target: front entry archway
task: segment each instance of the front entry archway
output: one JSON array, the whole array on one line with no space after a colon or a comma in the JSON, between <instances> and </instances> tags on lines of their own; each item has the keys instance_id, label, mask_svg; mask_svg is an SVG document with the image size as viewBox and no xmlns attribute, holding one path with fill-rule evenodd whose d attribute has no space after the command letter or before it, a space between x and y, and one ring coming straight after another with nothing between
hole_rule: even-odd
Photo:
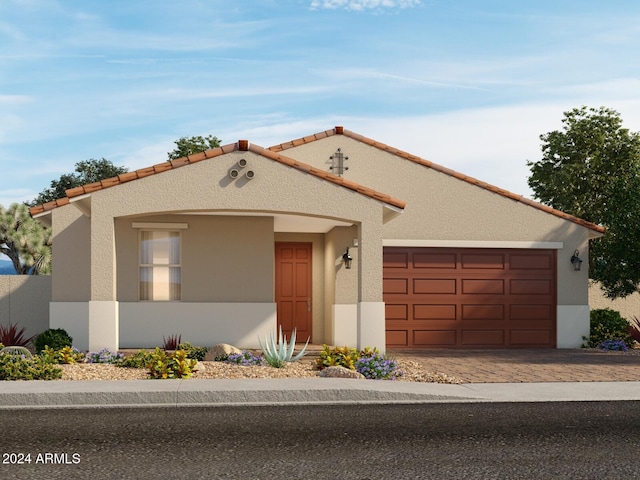
<instances>
[{"instance_id":1,"label":"front entry archway","mask_svg":"<svg viewBox=\"0 0 640 480\"><path fill-rule=\"evenodd\" d=\"M296 328L297 342L304 342L312 336L312 243L305 243L277 242L275 246L275 298L277 306L277 315L278 327L282 327L283 334L289 339L294 328Z\"/></svg>"}]
</instances>

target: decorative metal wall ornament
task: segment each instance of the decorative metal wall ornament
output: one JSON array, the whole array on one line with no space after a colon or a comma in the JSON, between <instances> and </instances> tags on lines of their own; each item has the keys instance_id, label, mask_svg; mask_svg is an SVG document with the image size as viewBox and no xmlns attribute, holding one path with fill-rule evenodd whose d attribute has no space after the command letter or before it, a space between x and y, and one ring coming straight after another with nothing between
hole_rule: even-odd
<instances>
[{"instance_id":1,"label":"decorative metal wall ornament","mask_svg":"<svg viewBox=\"0 0 640 480\"><path fill-rule=\"evenodd\" d=\"M344 166L344 161L349 159L349 157L343 154L339 147L336 152L328 158L333 161L333 165L329 168L340 177L345 171L350 168Z\"/></svg>"}]
</instances>

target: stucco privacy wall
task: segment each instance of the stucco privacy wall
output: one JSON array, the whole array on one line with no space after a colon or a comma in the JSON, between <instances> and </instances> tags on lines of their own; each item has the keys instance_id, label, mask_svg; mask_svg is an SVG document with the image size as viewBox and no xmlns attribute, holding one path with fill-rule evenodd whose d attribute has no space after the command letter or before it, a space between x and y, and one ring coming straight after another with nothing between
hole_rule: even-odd
<instances>
[{"instance_id":1,"label":"stucco privacy wall","mask_svg":"<svg viewBox=\"0 0 640 480\"><path fill-rule=\"evenodd\" d=\"M640 319L640 293L637 292L627 297L611 300L604 295L598 283L591 282L589 289L589 303L592 310L595 309L609 308L618 311L621 315L623 317L629 320L633 319L635 317Z\"/></svg>"},{"instance_id":2,"label":"stucco privacy wall","mask_svg":"<svg viewBox=\"0 0 640 480\"><path fill-rule=\"evenodd\" d=\"M25 328L24 337L26 338L40 333L49 328L49 303L51 299L51 276L11 275L0 275L0 324L5 325L15 324Z\"/></svg>"},{"instance_id":3,"label":"stucco privacy wall","mask_svg":"<svg viewBox=\"0 0 640 480\"><path fill-rule=\"evenodd\" d=\"M218 264L218 273L223 277L268 279L269 301L265 302L261 293L242 292L255 303L267 306L275 312L273 300L273 226L267 238L257 238L271 219L260 218L257 214L290 213L338 219L359 224L360 254L362 259L349 273L362 279L357 288L357 302L382 306L382 280L381 276L383 204L377 200L319 179L299 170L285 166L252 152L236 151L221 156L91 193L90 250L91 263L88 337L89 348L114 347L120 338L126 337L125 328L128 315L140 315L140 311L123 304L118 307L119 297L126 294L119 287L119 281L131 283L131 263L137 254L127 248L134 234L127 227L127 222L140 222L151 217L189 213L180 218L194 217L194 225L213 235L219 233L211 226L221 219L195 219L198 215L215 217L212 213L231 216L240 211L242 223L249 214L248 227L234 226L226 240L233 240L233 231L241 231L245 236L238 252L239 269L227 259L225 264L230 271L223 271ZM265 251L263 242L269 242L269 266L258 261L249 271L244 268L243 257L252 257L251 249ZM251 181L243 177L233 181L227 173L243 157L256 175ZM64 309L76 312L64 321L76 326L85 308L68 301L55 315L61 320ZM238 290L225 287L221 290L226 293L215 297L215 303L224 304L237 302ZM176 306L166 309L148 308L156 313L156 325L162 324L168 315L175 319ZM108 333L91 318L114 318ZM102 345L92 345L92 333L99 329L105 340ZM384 315L379 319L371 319L371 326L384 332ZM71 261L74 253L67 249L61 262ZM148 328L153 330L155 318L148 318ZM253 331L248 335L255 338L264 331ZM266 312L267 316L275 328L275 317ZM208 327L204 318L200 326L202 331ZM54 210L74 209L72 204ZM200 248L210 248L205 238ZM236 312L237 320L241 318L244 312ZM205 295L201 288L198 295Z\"/></svg>"},{"instance_id":4,"label":"stucco privacy wall","mask_svg":"<svg viewBox=\"0 0 640 480\"><path fill-rule=\"evenodd\" d=\"M588 258L589 229L446 174L411 161L344 135L333 135L284 150L283 153L327 171L332 162L328 159L339 147L348 160L344 163L349 169L343 177L403 199L408 203L402 216L383 226L385 245L420 246L443 246L501 248L554 248L558 251L557 292L558 317L558 347L579 346L581 335L588 333L588 313L587 270L574 271L569 261L576 249L582 258ZM565 332L572 333L573 338L564 337Z\"/></svg>"}]
</instances>

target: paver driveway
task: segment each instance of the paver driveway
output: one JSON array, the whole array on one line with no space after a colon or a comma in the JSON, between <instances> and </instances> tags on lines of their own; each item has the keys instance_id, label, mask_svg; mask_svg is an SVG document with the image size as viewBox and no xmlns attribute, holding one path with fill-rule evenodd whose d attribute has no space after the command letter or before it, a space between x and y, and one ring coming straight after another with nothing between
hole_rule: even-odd
<instances>
[{"instance_id":1,"label":"paver driveway","mask_svg":"<svg viewBox=\"0 0 640 480\"><path fill-rule=\"evenodd\" d=\"M419 362L428 370L452 375L467 383L538 382L607 382L640 381L640 348L626 353L620 352L602 352L584 349L460 350L428 349L426 350L390 350L386 352L400 360L405 359Z\"/></svg>"}]
</instances>

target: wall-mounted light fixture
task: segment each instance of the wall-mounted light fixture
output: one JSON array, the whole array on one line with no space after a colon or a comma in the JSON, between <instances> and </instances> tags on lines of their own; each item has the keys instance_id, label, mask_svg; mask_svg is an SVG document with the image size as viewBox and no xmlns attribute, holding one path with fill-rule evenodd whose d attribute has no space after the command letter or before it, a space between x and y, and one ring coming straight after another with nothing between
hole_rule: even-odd
<instances>
[{"instance_id":1,"label":"wall-mounted light fixture","mask_svg":"<svg viewBox=\"0 0 640 480\"><path fill-rule=\"evenodd\" d=\"M342 259L346 269L351 269L351 267L353 259L350 255L349 253L349 249L348 247L342 257Z\"/></svg>"},{"instance_id":2,"label":"wall-mounted light fixture","mask_svg":"<svg viewBox=\"0 0 640 480\"><path fill-rule=\"evenodd\" d=\"M580 251L576 250L575 251L570 260L571 264L573 265L574 271L580 271L581 269L581 263L584 261L578 257Z\"/></svg>"}]
</instances>

